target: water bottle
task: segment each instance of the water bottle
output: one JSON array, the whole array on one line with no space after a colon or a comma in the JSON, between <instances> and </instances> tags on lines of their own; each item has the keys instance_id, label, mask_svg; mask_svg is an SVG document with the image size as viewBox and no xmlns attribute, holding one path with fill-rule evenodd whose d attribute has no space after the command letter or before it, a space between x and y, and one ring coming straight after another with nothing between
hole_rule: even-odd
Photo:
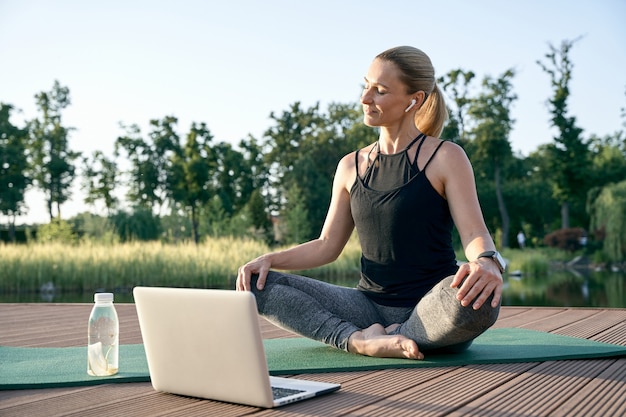
<instances>
[{"instance_id":1,"label":"water bottle","mask_svg":"<svg viewBox=\"0 0 626 417\"><path fill-rule=\"evenodd\" d=\"M88 374L94 376L107 376L116 374L118 372L119 334L119 323L117 313L113 304L114 297L112 293L95 293L94 298L95 304L92 310L89 318L88 333Z\"/></svg>"}]
</instances>

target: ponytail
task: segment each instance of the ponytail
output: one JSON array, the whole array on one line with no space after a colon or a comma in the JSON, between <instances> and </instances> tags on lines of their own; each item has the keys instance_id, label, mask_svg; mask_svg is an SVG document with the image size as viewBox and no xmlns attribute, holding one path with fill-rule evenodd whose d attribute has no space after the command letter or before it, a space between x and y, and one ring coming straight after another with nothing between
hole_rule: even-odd
<instances>
[{"instance_id":1,"label":"ponytail","mask_svg":"<svg viewBox=\"0 0 626 417\"><path fill-rule=\"evenodd\" d=\"M415 118L415 124L420 131L429 136L439 138L443 130L444 125L448 117L448 113L444 98L436 83L435 83L432 91L428 96L424 103L416 113Z\"/></svg>"}]
</instances>

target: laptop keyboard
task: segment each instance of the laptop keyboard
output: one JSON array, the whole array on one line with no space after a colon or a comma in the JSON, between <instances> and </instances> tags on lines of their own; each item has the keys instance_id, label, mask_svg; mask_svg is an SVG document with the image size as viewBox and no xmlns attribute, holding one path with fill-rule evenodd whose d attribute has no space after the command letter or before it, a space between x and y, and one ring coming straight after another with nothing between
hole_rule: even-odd
<instances>
[{"instance_id":1,"label":"laptop keyboard","mask_svg":"<svg viewBox=\"0 0 626 417\"><path fill-rule=\"evenodd\" d=\"M290 389L286 388L272 387L273 398L278 399L286 397L292 395L304 392L306 392L302 390Z\"/></svg>"}]
</instances>

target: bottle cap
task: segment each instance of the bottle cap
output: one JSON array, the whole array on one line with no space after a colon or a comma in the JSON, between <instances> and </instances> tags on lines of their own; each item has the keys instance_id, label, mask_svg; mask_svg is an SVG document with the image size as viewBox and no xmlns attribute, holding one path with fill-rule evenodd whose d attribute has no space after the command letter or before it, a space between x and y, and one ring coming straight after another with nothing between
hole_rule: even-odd
<instances>
[{"instance_id":1,"label":"bottle cap","mask_svg":"<svg viewBox=\"0 0 626 417\"><path fill-rule=\"evenodd\" d=\"M112 293L95 293L94 296L94 301L97 302L113 302L114 298L114 294Z\"/></svg>"}]
</instances>

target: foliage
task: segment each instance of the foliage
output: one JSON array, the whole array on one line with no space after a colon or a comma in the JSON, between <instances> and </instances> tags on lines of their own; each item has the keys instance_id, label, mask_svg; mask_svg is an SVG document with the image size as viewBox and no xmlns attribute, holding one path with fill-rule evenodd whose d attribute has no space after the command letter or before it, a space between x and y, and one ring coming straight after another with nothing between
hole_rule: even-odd
<instances>
[{"instance_id":1,"label":"foliage","mask_svg":"<svg viewBox=\"0 0 626 417\"><path fill-rule=\"evenodd\" d=\"M106 245L111 245L119 243L120 239L113 226L109 218L96 215L88 212L84 212L77 215L68 220L81 242L86 243L96 243Z\"/></svg>"},{"instance_id":2,"label":"foliage","mask_svg":"<svg viewBox=\"0 0 626 417\"><path fill-rule=\"evenodd\" d=\"M9 235L11 241L15 242L15 216L24 212L24 206L25 192L27 187L30 183L30 179L27 175L28 164L27 159L27 148L28 132L13 125L10 120L12 106L0 103L0 179L0 214L7 215L10 219L10 228Z\"/></svg>"},{"instance_id":3,"label":"foliage","mask_svg":"<svg viewBox=\"0 0 626 417\"><path fill-rule=\"evenodd\" d=\"M259 190L254 190L251 195L247 206L247 210L250 216L250 220L256 234L261 236L263 240L269 243L273 242L272 227L272 223L269 214L266 210L266 205Z\"/></svg>"},{"instance_id":4,"label":"foliage","mask_svg":"<svg viewBox=\"0 0 626 417\"><path fill-rule=\"evenodd\" d=\"M153 240L157 240L161 234L160 218L154 215L150 210L143 207L135 207L134 211L130 213L123 211L119 211L110 218L121 242L146 241Z\"/></svg>"},{"instance_id":5,"label":"foliage","mask_svg":"<svg viewBox=\"0 0 626 417\"><path fill-rule=\"evenodd\" d=\"M284 112L280 117L272 112L271 117L276 124L265 132L265 146L268 150L265 161L270 173L270 182L271 194L270 213L278 213L283 211L283 206L288 202L285 196L294 184L300 188L307 212L307 222L309 229L300 231L302 240L311 239L319 234L329 205L332 180L338 162L344 155L377 139L376 131L361 124L361 114L356 105L330 104L328 108L328 114L321 113L318 104L305 110L301 108L300 103L294 103L289 111Z\"/></svg>"},{"instance_id":6,"label":"foliage","mask_svg":"<svg viewBox=\"0 0 626 417\"><path fill-rule=\"evenodd\" d=\"M591 226L592 230L602 230L604 233L604 240L603 251L611 261L621 261L626 260L626 180L619 183L605 186L591 203L589 208L591 215Z\"/></svg>"},{"instance_id":7,"label":"foliage","mask_svg":"<svg viewBox=\"0 0 626 417\"><path fill-rule=\"evenodd\" d=\"M57 218L53 218L50 223L39 226L37 233L37 241L41 243L51 243L70 244L74 244L78 242L78 238L71 224L67 221Z\"/></svg>"},{"instance_id":8,"label":"foliage","mask_svg":"<svg viewBox=\"0 0 626 417\"><path fill-rule=\"evenodd\" d=\"M586 194L590 187L589 180L589 152L588 147L581 137L582 131L576 124L576 117L568 115L567 101L570 94L569 85L571 80L573 65L569 58L570 51L576 41L566 41L562 42L560 50L550 44L550 52L545 55L547 63L536 61L550 77L554 95L549 101L549 105L552 116L552 125L558 129L559 134L546 149L550 156L548 160L554 197L562 206L562 228L568 228L570 224L570 209L576 214L576 224L587 224L587 219L584 212L584 203Z\"/></svg>"},{"instance_id":9,"label":"foliage","mask_svg":"<svg viewBox=\"0 0 626 417\"><path fill-rule=\"evenodd\" d=\"M61 86L56 80L51 91L38 93L35 97L37 107L41 114L40 118L29 122L30 137L31 143L29 148L32 160L30 165L32 178L36 186L43 191L46 196L48 211L51 220L55 217L52 206L56 206L56 216L61 217L61 205L69 199L71 194L71 186L76 174L74 163L81 153L69 150L69 133L72 129L62 125L61 113L70 103L69 88Z\"/></svg>"},{"instance_id":10,"label":"foliage","mask_svg":"<svg viewBox=\"0 0 626 417\"><path fill-rule=\"evenodd\" d=\"M514 121L511 117L510 107L517 97L512 91L511 79L515 76L514 70L508 70L497 79L485 77L483 81L483 92L474 100L470 104L468 112L477 123L470 133L473 139L468 146L472 150L472 154L480 163L479 167L481 176L491 173L494 186L497 205L500 215L500 222L502 230L502 247L509 247L508 240L510 229L510 218L503 193L503 184L505 180L505 170L513 157L509 137Z\"/></svg>"},{"instance_id":11,"label":"foliage","mask_svg":"<svg viewBox=\"0 0 626 417\"><path fill-rule=\"evenodd\" d=\"M210 177L216 164L214 154L210 146L212 136L204 123L199 125L193 123L183 149L176 149L170 160L170 164L168 168L167 183L168 192L175 205L182 208L188 215L191 222L194 243L199 244L199 214L201 207L205 205L215 193L215 185L210 183Z\"/></svg>"},{"instance_id":12,"label":"foliage","mask_svg":"<svg viewBox=\"0 0 626 417\"><path fill-rule=\"evenodd\" d=\"M547 246L572 252L582 248L583 237L586 237L586 233L584 229L580 228L568 228L566 229L560 229L548 234L544 237L544 244Z\"/></svg>"},{"instance_id":13,"label":"foliage","mask_svg":"<svg viewBox=\"0 0 626 417\"><path fill-rule=\"evenodd\" d=\"M118 199L114 194L120 183L117 164L112 160L104 155L102 151L94 151L90 158L83 158L83 164L84 168L83 177L83 188L87 194L84 201L87 204L95 206L96 202L102 200L109 216L118 205Z\"/></svg>"},{"instance_id":14,"label":"foliage","mask_svg":"<svg viewBox=\"0 0 626 417\"><path fill-rule=\"evenodd\" d=\"M301 243L305 240L306 236L303 236L303 231L306 231L310 229L308 223L308 214L304 199L300 189L295 183L289 189L286 196L287 202L281 217L283 220L282 224L283 228L283 233L284 239L282 243L290 244L297 243Z\"/></svg>"}]
</instances>

